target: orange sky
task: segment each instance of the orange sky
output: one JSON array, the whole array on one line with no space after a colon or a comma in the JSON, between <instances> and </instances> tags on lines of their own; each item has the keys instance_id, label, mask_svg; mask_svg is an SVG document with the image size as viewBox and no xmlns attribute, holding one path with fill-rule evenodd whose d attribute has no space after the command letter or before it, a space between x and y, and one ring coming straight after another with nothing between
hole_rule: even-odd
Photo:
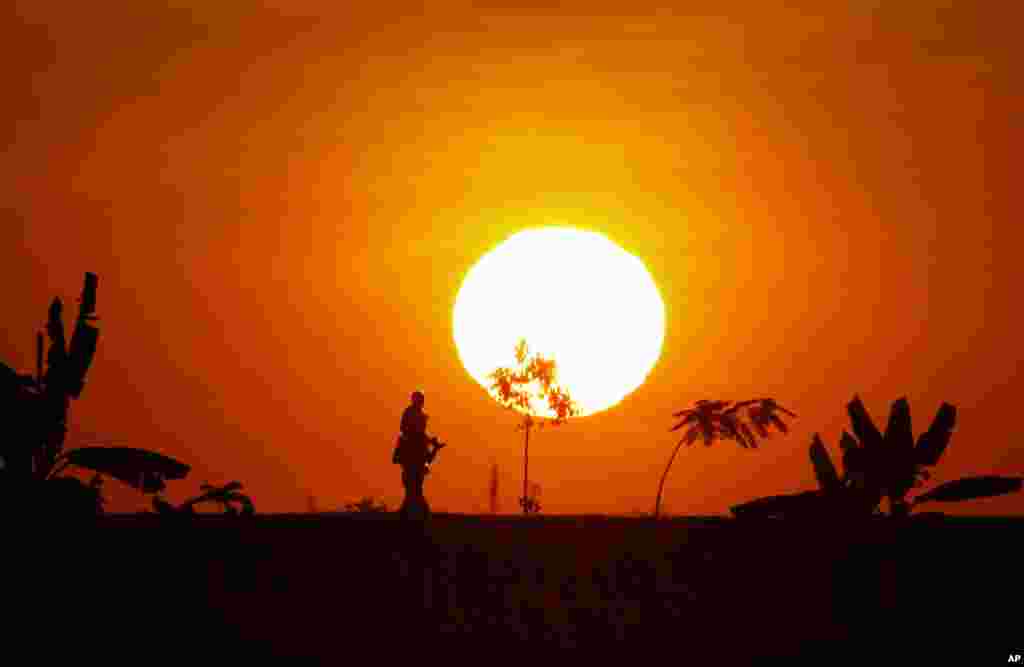
<instances>
[{"instance_id":1,"label":"orange sky","mask_svg":"<svg viewBox=\"0 0 1024 667\"><path fill-rule=\"evenodd\" d=\"M163 451L195 466L191 479L169 485L174 500L195 493L201 481L242 480L262 511L302 511L311 492L326 509L369 494L397 506L402 492L390 449L410 388L425 387L432 428L450 443L426 489L435 511L483 511L490 463L500 465L503 510L512 511L521 479L521 440L514 421L462 369L452 341L451 310L463 275L484 251L524 226L556 220L601 231L646 262L666 301L668 328L662 357L646 384L612 410L538 435L531 443L531 477L540 483L546 513L651 510L660 472L674 444L671 413L698 399L773 396L800 415L792 432L750 452L730 443L682 451L666 485L669 511L713 515L758 495L814 488L806 447L817 430L835 452L847 401L858 391L879 423L892 400L907 394L919 432L945 399L960 409L959 429L935 477L1024 473L1024 451L1012 420L1024 387L1016 294L1021 275L1016 251L1024 241L1010 170L1022 106L1013 56L1019 21L994 3L835 4L826 14L715 3L681 10L600 11L600 2L554 11L459 5L377 9L339 10L334 2L222 3L69 3L9 2L0 12L4 96L0 166L0 272L6 285L0 359L23 370L32 366L33 336L54 294L74 301L85 270L99 273L100 349L82 400L72 406L72 428ZM1024 495L948 507L953 512L1020 513ZM141 507L140 496L109 483L116 510Z\"/></svg>"}]
</instances>

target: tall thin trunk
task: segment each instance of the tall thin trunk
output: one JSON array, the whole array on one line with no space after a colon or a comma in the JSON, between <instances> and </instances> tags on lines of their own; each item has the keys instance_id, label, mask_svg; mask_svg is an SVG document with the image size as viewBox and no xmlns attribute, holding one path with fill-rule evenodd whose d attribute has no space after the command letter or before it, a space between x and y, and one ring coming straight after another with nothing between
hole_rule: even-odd
<instances>
[{"instance_id":1,"label":"tall thin trunk","mask_svg":"<svg viewBox=\"0 0 1024 667\"><path fill-rule=\"evenodd\" d=\"M525 434L524 455L524 472L523 489L522 504L524 513L529 513L527 496L528 470L528 458L529 436L530 430L532 426L532 422L527 422L524 430Z\"/></svg>"},{"instance_id":2,"label":"tall thin trunk","mask_svg":"<svg viewBox=\"0 0 1024 667\"><path fill-rule=\"evenodd\" d=\"M492 515L497 513L498 503L498 472L496 463L493 463L491 469L491 475L489 491L490 503L490 512Z\"/></svg>"},{"instance_id":3,"label":"tall thin trunk","mask_svg":"<svg viewBox=\"0 0 1024 667\"><path fill-rule=\"evenodd\" d=\"M663 488L668 472L677 453L683 443L682 439L676 446L667 464L660 481L656 500L656 504L654 513L654 517L658 518L660 512L660 508Z\"/></svg>"},{"instance_id":4,"label":"tall thin trunk","mask_svg":"<svg viewBox=\"0 0 1024 667\"><path fill-rule=\"evenodd\" d=\"M44 348L44 336L42 332L37 332L36 337L36 387L40 390L42 390L43 384L43 370Z\"/></svg>"}]
</instances>

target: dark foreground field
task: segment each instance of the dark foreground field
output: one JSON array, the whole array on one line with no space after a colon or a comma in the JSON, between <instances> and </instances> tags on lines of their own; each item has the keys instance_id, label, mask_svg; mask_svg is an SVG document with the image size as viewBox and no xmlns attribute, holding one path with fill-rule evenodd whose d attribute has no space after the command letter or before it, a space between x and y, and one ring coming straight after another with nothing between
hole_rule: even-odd
<instances>
[{"instance_id":1,"label":"dark foreground field","mask_svg":"<svg viewBox=\"0 0 1024 667\"><path fill-rule=\"evenodd\" d=\"M210 517L179 524L144 516L105 517L94 529L53 530L30 546L4 550L28 554L31 562L7 570L34 586L33 598L17 604L27 625L42 626L62 640L39 645L46 655L57 643L96 657L175 657L198 664L223 660L225 650L237 658L307 656L338 664L345 660L364 662L367 647L384 659L396 652L414 652L427 661L493 660L521 648L623 649L686 664L744 664L758 658L784 657L832 662L861 657L881 665L903 656L923 665L956 655L973 664L1005 664L1010 653L1024 651L1020 541L1024 521L1017 519L914 520L902 527L881 519L855 529L774 522L743 523L728 519L677 519L655 523L648 519L593 517L498 518L437 514L427 532L411 529L391 515L325 515L259 516L251 520Z\"/></svg>"}]
</instances>

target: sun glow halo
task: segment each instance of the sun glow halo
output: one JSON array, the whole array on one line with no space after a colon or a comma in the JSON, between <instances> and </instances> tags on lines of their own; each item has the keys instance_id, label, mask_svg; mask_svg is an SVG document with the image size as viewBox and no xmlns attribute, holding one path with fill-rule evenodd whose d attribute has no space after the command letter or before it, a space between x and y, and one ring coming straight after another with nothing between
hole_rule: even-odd
<instances>
[{"instance_id":1,"label":"sun glow halo","mask_svg":"<svg viewBox=\"0 0 1024 667\"><path fill-rule=\"evenodd\" d=\"M456 299L453 316L454 339L463 365L476 381L488 389L487 375L499 366L515 366L514 349L518 339L526 339L531 351L556 360L559 384L567 389L580 407L580 417L610 408L642 384L659 357L664 338L665 310L658 289L641 261L599 233L568 227L541 227L519 232L482 257L467 273ZM545 405L539 414L551 416Z\"/></svg>"}]
</instances>

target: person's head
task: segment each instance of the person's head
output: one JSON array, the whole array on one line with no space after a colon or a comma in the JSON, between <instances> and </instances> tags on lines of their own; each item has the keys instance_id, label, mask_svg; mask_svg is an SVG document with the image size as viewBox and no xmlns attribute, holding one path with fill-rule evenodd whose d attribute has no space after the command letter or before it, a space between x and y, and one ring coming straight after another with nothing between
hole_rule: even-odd
<instances>
[{"instance_id":1,"label":"person's head","mask_svg":"<svg viewBox=\"0 0 1024 667\"><path fill-rule=\"evenodd\" d=\"M411 400L412 404L418 408L422 408L425 402L425 397L422 391L416 390L411 395Z\"/></svg>"}]
</instances>

